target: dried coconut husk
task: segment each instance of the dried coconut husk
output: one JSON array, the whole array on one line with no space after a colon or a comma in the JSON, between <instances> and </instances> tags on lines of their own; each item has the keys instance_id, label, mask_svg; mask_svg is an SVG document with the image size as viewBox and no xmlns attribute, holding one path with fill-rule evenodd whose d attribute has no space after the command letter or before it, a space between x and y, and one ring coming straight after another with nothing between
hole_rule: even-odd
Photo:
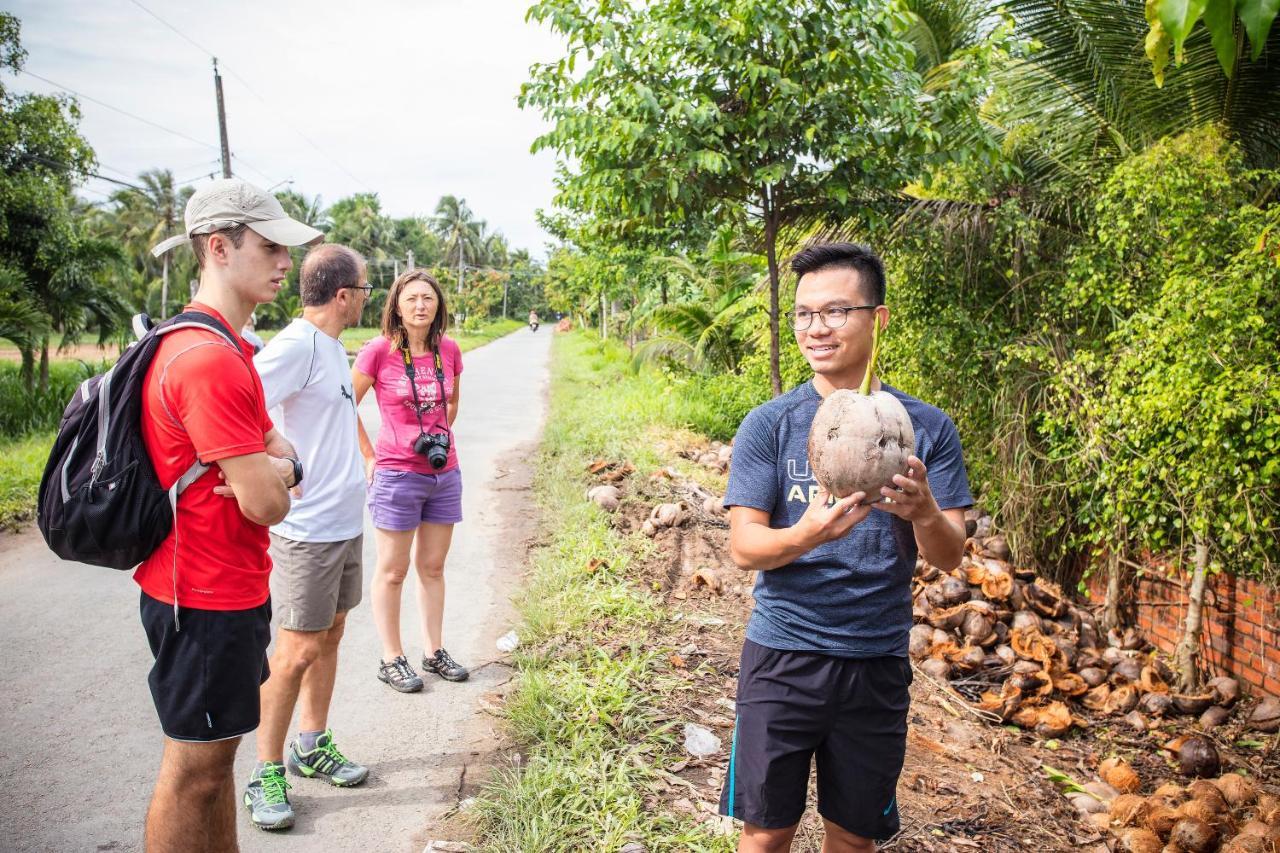
<instances>
[{"instance_id":1,"label":"dried coconut husk","mask_svg":"<svg viewBox=\"0 0 1280 853\"><path fill-rule=\"evenodd\" d=\"M1133 827L1145 823L1153 805L1138 794L1121 794L1112 801L1109 809L1113 824L1123 827Z\"/></svg>"},{"instance_id":2,"label":"dried coconut husk","mask_svg":"<svg viewBox=\"0 0 1280 853\"><path fill-rule=\"evenodd\" d=\"M1127 628L1121 640L1121 648L1125 650L1138 651L1144 650L1149 645L1144 637L1134 628Z\"/></svg>"},{"instance_id":3,"label":"dried coconut husk","mask_svg":"<svg viewBox=\"0 0 1280 853\"><path fill-rule=\"evenodd\" d=\"M1055 738L1060 737L1070 730L1071 726L1078 721L1073 718L1065 704L1055 701L1039 709L1035 730L1037 734L1047 738Z\"/></svg>"},{"instance_id":4,"label":"dried coconut husk","mask_svg":"<svg viewBox=\"0 0 1280 853\"><path fill-rule=\"evenodd\" d=\"M1189 797L1185 788L1177 783L1171 782L1167 782L1160 785L1151 796L1162 801L1171 806L1176 806L1186 801Z\"/></svg>"},{"instance_id":5,"label":"dried coconut husk","mask_svg":"<svg viewBox=\"0 0 1280 853\"><path fill-rule=\"evenodd\" d=\"M1208 731L1218 727L1226 723L1230 717L1230 711L1226 708L1220 705L1214 705L1209 708L1200 716L1199 721L1201 728Z\"/></svg>"},{"instance_id":6,"label":"dried coconut husk","mask_svg":"<svg viewBox=\"0 0 1280 853\"><path fill-rule=\"evenodd\" d=\"M982 544L982 549L985 556L1002 561L1007 561L1011 559L1011 551L1004 537L998 535L987 538Z\"/></svg>"},{"instance_id":7,"label":"dried coconut husk","mask_svg":"<svg viewBox=\"0 0 1280 853\"><path fill-rule=\"evenodd\" d=\"M1237 679L1224 676L1212 678L1206 686L1215 693L1215 704L1229 708L1239 697L1240 687Z\"/></svg>"},{"instance_id":8,"label":"dried coconut husk","mask_svg":"<svg viewBox=\"0 0 1280 853\"><path fill-rule=\"evenodd\" d=\"M1172 706L1172 700L1168 694L1160 693L1148 693L1142 697L1139 704L1142 710L1149 715L1155 717L1162 717L1170 711Z\"/></svg>"},{"instance_id":9,"label":"dried coconut husk","mask_svg":"<svg viewBox=\"0 0 1280 853\"><path fill-rule=\"evenodd\" d=\"M952 663L956 670L965 673L973 673L982 667L986 656L983 650L979 647L967 644L947 655L948 660Z\"/></svg>"},{"instance_id":10,"label":"dried coconut husk","mask_svg":"<svg viewBox=\"0 0 1280 853\"><path fill-rule=\"evenodd\" d=\"M1139 700L1139 693L1133 684L1123 684L1111 691L1103 707L1103 712L1109 715L1124 715L1135 709Z\"/></svg>"},{"instance_id":11,"label":"dried coconut husk","mask_svg":"<svg viewBox=\"0 0 1280 853\"><path fill-rule=\"evenodd\" d=\"M1017 660L1016 654L1008 644L999 644L994 650L994 654L1001 659L1002 663L1007 666L1013 665Z\"/></svg>"},{"instance_id":12,"label":"dried coconut husk","mask_svg":"<svg viewBox=\"0 0 1280 853\"><path fill-rule=\"evenodd\" d=\"M1039 719L1038 709L1034 706L1026 705L1017 709L1008 721L1025 729L1030 729L1034 728Z\"/></svg>"},{"instance_id":13,"label":"dried coconut husk","mask_svg":"<svg viewBox=\"0 0 1280 853\"><path fill-rule=\"evenodd\" d=\"M1267 733L1275 733L1280 731L1280 698L1268 696L1262 699L1250 713L1247 719L1247 724L1251 730Z\"/></svg>"},{"instance_id":14,"label":"dried coconut husk","mask_svg":"<svg viewBox=\"0 0 1280 853\"><path fill-rule=\"evenodd\" d=\"M1181 820L1175 824L1170 833L1169 840L1169 846L1184 853L1211 853L1217 849L1219 841L1219 835L1217 829L1202 821L1189 817Z\"/></svg>"},{"instance_id":15,"label":"dried coconut husk","mask_svg":"<svg viewBox=\"0 0 1280 853\"><path fill-rule=\"evenodd\" d=\"M1228 773L1213 781L1226 803L1233 809L1240 809L1251 805L1257 800L1257 790L1255 785L1248 779L1237 773Z\"/></svg>"},{"instance_id":16,"label":"dried coconut husk","mask_svg":"<svg viewBox=\"0 0 1280 853\"><path fill-rule=\"evenodd\" d=\"M1256 806L1254 812L1256 819L1271 825L1280 825L1280 799L1269 793L1258 793Z\"/></svg>"},{"instance_id":17,"label":"dried coconut husk","mask_svg":"<svg viewBox=\"0 0 1280 853\"><path fill-rule=\"evenodd\" d=\"M1015 574L1015 580L1008 599L1011 608L1015 613L1020 612L1025 612L1026 603L1023 591L1025 584L1020 581Z\"/></svg>"},{"instance_id":18,"label":"dried coconut husk","mask_svg":"<svg viewBox=\"0 0 1280 853\"><path fill-rule=\"evenodd\" d=\"M1167 684L1154 666L1149 665L1142 668L1138 682L1140 687L1144 693L1169 693L1169 688Z\"/></svg>"},{"instance_id":19,"label":"dried coconut husk","mask_svg":"<svg viewBox=\"0 0 1280 853\"><path fill-rule=\"evenodd\" d=\"M989 599L1003 601L1010 597L1013 587L1013 577L1007 573L994 573L988 572L981 584L982 593Z\"/></svg>"},{"instance_id":20,"label":"dried coconut husk","mask_svg":"<svg viewBox=\"0 0 1280 853\"><path fill-rule=\"evenodd\" d=\"M1239 835L1244 836L1248 836L1265 837L1271 828L1267 823L1255 819L1247 821L1240 829Z\"/></svg>"},{"instance_id":21,"label":"dried coconut husk","mask_svg":"<svg viewBox=\"0 0 1280 853\"><path fill-rule=\"evenodd\" d=\"M1217 784L1217 780L1198 779L1187 785L1187 792L1190 799L1202 801L1211 807L1214 812L1219 814L1228 812L1230 807L1221 790Z\"/></svg>"},{"instance_id":22,"label":"dried coconut husk","mask_svg":"<svg viewBox=\"0 0 1280 853\"><path fill-rule=\"evenodd\" d=\"M968 601L971 597L971 593L967 584L960 578L947 574L928 586L926 593L929 603L937 608L950 608Z\"/></svg>"},{"instance_id":23,"label":"dried coconut husk","mask_svg":"<svg viewBox=\"0 0 1280 853\"><path fill-rule=\"evenodd\" d=\"M1084 682L1087 688L1095 688L1104 683L1107 677L1107 673L1100 668L1092 667L1086 667L1078 670L1078 675Z\"/></svg>"},{"instance_id":24,"label":"dried coconut husk","mask_svg":"<svg viewBox=\"0 0 1280 853\"><path fill-rule=\"evenodd\" d=\"M1233 828L1230 822L1230 815L1223 812L1217 812L1207 801L1196 799L1191 799L1176 808L1180 819L1190 818L1200 821L1217 829L1228 830Z\"/></svg>"},{"instance_id":25,"label":"dried coconut husk","mask_svg":"<svg viewBox=\"0 0 1280 853\"><path fill-rule=\"evenodd\" d=\"M680 526L685 520L687 507L682 501L678 503L665 503L655 506L650 515L650 520L659 528L668 528Z\"/></svg>"},{"instance_id":26,"label":"dried coconut husk","mask_svg":"<svg viewBox=\"0 0 1280 853\"><path fill-rule=\"evenodd\" d=\"M1019 610L1014 612L1010 624L1011 629L1025 631L1032 630L1040 634L1043 629L1042 621L1038 615L1026 610Z\"/></svg>"},{"instance_id":27,"label":"dried coconut husk","mask_svg":"<svg viewBox=\"0 0 1280 853\"><path fill-rule=\"evenodd\" d=\"M1105 708L1111 692L1111 686L1104 683L1087 691L1080 703L1087 709L1098 712L1102 712Z\"/></svg>"},{"instance_id":28,"label":"dried coconut husk","mask_svg":"<svg viewBox=\"0 0 1280 853\"><path fill-rule=\"evenodd\" d=\"M1141 787L1141 781L1134 769L1123 758L1112 757L1104 760L1099 764L1098 773L1099 777L1121 793L1137 793Z\"/></svg>"},{"instance_id":29,"label":"dried coconut husk","mask_svg":"<svg viewBox=\"0 0 1280 853\"><path fill-rule=\"evenodd\" d=\"M994 626L993 631L996 637L996 642L1002 645L1007 645L1009 636L1009 626L1002 621L997 621ZM1001 614L997 612L997 619Z\"/></svg>"},{"instance_id":30,"label":"dried coconut husk","mask_svg":"<svg viewBox=\"0 0 1280 853\"><path fill-rule=\"evenodd\" d=\"M999 714L1002 721L1009 721L1017 709L1022 699L1022 692L1008 680L1003 684L999 695L991 691L986 691L981 694L980 701L975 705L980 709Z\"/></svg>"},{"instance_id":31,"label":"dried coconut husk","mask_svg":"<svg viewBox=\"0 0 1280 853\"><path fill-rule=\"evenodd\" d=\"M1010 645L1018 656L1027 660L1036 660L1047 666L1058 654L1057 648L1050 639L1044 636L1040 631L1033 628L1022 629L1014 628L1010 633Z\"/></svg>"},{"instance_id":32,"label":"dried coconut husk","mask_svg":"<svg viewBox=\"0 0 1280 853\"><path fill-rule=\"evenodd\" d=\"M1060 676L1053 676L1052 681L1054 689L1066 696L1073 697L1083 695L1089 688L1085 682L1079 675L1072 673L1066 673Z\"/></svg>"},{"instance_id":33,"label":"dried coconut husk","mask_svg":"<svg viewBox=\"0 0 1280 853\"><path fill-rule=\"evenodd\" d=\"M602 485L591 488L586 494L588 500L593 502L603 510L611 513L616 511L620 504L621 492L617 487L609 485Z\"/></svg>"},{"instance_id":34,"label":"dried coconut husk","mask_svg":"<svg viewBox=\"0 0 1280 853\"><path fill-rule=\"evenodd\" d=\"M1119 845L1118 850L1124 853L1162 853L1164 845L1159 836L1145 828L1131 828L1123 831L1119 836Z\"/></svg>"},{"instance_id":35,"label":"dried coconut husk","mask_svg":"<svg viewBox=\"0 0 1280 853\"><path fill-rule=\"evenodd\" d=\"M1199 715L1209 708L1214 703L1215 695L1213 690L1202 694L1171 694L1174 709L1185 715Z\"/></svg>"},{"instance_id":36,"label":"dried coconut husk","mask_svg":"<svg viewBox=\"0 0 1280 853\"><path fill-rule=\"evenodd\" d=\"M1024 595L1030 607L1044 617L1055 619L1059 618L1066 614L1069 605L1063 600L1062 588L1051 582L1038 578L1024 589Z\"/></svg>"},{"instance_id":37,"label":"dried coconut husk","mask_svg":"<svg viewBox=\"0 0 1280 853\"><path fill-rule=\"evenodd\" d=\"M1144 826L1163 838L1167 837L1173 827L1183 816L1174 808L1162 802L1158 802L1152 805L1144 824Z\"/></svg>"},{"instance_id":38,"label":"dried coconut husk","mask_svg":"<svg viewBox=\"0 0 1280 853\"><path fill-rule=\"evenodd\" d=\"M972 586L980 586L987 577L987 570L984 564L967 561L962 561L961 570L964 574L965 581Z\"/></svg>"},{"instance_id":39,"label":"dried coconut husk","mask_svg":"<svg viewBox=\"0 0 1280 853\"><path fill-rule=\"evenodd\" d=\"M1091 668L1095 668L1103 671L1104 675L1109 671L1111 664L1105 661L1098 649L1091 647L1082 647L1077 657L1076 665L1080 669Z\"/></svg>"},{"instance_id":40,"label":"dried coconut husk","mask_svg":"<svg viewBox=\"0 0 1280 853\"><path fill-rule=\"evenodd\" d=\"M1015 673L1009 678L1007 683L1011 683L1020 690L1023 695L1029 698L1040 699L1049 696L1053 690L1052 680L1049 674L1042 669L1035 672L1023 673Z\"/></svg>"},{"instance_id":41,"label":"dried coconut husk","mask_svg":"<svg viewBox=\"0 0 1280 853\"><path fill-rule=\"evenodd\" d=\"M967 612L964 603L950 608L939 607L935 605L925 618L932 627L949 631L956 629L960 626Z\"/></svg>"},{"instance_id":42,"label":"dried coconut husk","mask_svg":"<svg viewBox=\"0 0 1280 853\"><path fill-rule=\"evenodd\" d=\"M1222 853L1275 853L1275 847L1268 844L1266 840L1256 835L1238 835L1222 848Z\"/></svg>"}]
</instances>

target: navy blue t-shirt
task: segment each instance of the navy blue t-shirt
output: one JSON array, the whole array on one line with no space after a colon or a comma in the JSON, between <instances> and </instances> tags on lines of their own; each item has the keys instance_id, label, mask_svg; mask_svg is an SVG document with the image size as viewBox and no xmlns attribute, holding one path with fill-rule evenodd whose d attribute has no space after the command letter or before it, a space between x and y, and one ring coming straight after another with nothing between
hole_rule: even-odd
<instances>
[{"instance_id":1,"label":"navy blue t-shirt","mask_svg":"<svg viewBox=\"0 0 1280 853\"><path fill-rule=\"evenodd\" d=\"M787 565L759 573L754 590L755 606L747 628L747 639L776 650L817 652L841 657L906 656L912 620L910 585L918 552L912 525L887 512L875 509L844 538L821 545ZM736 434L725 506L749 507L770 513L770 528L787 528L798 522L818 488L809 468L807 450L810 427L822 399L811 381L750 411ZM958 431L946 413L885 384L881 387L902 402L915 428L916 454L924 462L931 491L942 510L972 505Z\"/></svg>"}]
</instances>

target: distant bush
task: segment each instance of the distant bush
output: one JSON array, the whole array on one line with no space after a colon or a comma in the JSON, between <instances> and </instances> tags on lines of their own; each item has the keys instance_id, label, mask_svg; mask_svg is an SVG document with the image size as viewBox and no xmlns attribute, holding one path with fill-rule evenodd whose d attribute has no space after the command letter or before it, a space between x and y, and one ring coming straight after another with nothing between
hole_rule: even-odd
<instances>
[{"instance_id":1,"label":"distant bush","mask_svg":"<svg viewBox=\"0 0 1280 853\"><path fill-rule=\"evenodd\" d=\"M105 362L92 363L76 361L55 361L50 364L50 381L48 391L29 391L21 380L17 363L0 363L0 438L17 438L33 432L56 428L63 412L74 391L83 380L106 368Z\"/></svg>"}]
</instances>

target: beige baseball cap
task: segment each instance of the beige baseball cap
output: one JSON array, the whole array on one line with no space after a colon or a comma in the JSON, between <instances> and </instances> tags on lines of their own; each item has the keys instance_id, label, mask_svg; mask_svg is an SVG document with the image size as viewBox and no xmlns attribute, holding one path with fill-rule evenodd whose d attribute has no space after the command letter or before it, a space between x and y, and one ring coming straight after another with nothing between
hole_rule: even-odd
<instances>
[{"instance_id":1,"label":"beige baseball cap","mask_svg":"<svg viewBox=\"0 0 1280 853\"><path fill-rule=\"evenodd\" d=\"M324 234L317 229L288 217L280 203L273 195L242 180L232 178L217 180L193 193L186 206L185 217L186 233L166 239L151 250L153 255L157 257L181 244L189 243L192 236L226 229L243 223L270 242L286 246L310 245L324 240Z\"/></svg>"}]
</instances>

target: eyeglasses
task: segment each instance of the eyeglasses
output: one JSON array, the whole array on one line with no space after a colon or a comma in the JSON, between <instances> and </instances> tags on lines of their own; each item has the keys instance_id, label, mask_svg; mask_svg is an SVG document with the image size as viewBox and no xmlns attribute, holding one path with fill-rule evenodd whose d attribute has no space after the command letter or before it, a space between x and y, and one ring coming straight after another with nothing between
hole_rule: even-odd
<instances>
[{"instance_id":1,"label":"eyeglasses","mask_svg":"<svg viewBox=\"0 0 1280 853\"><path fill-rule=\"evenodd\" d=\"M364 291L367 296L373 291L373 286L367 284L367 283L363 285L345 286L339 289L355 289Z\"/></svg>"},{"instance_id":2,"label":"eyeglasses","mask_svg":"<svg viewBox=\"0 0 1280 853\"><path fill-rule=\"evenodd\" d=\"M861 310L874 310L878 305L858 305L860 306L829 307L816 312L803 309L789 312L785 315L789 320L794 331L804 331L810 328L815 317L821 316L823 324L829 329L840 328L846 324L849 312Z\"/></svg>"}]
</instances>

